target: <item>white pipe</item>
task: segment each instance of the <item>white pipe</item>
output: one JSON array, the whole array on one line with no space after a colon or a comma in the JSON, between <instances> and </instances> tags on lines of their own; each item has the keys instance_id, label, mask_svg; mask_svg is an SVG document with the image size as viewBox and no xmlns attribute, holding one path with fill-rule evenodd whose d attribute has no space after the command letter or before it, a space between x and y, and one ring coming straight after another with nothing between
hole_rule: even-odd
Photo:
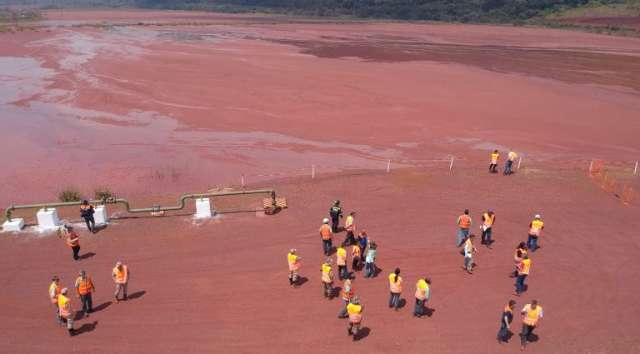
<instances>
[{"instance_id":1,"label":"white pipe","mask_svg":"<svg viewBox=\"0 0 640 354\"><path fill-rule=\"evenodd\" d=\"M386 172L389 173L390 171L390 167L391 161L389 158L387 165ZM637 163L636 166L637 168Z\"/></svg>"},{"instance_id":2,"label":"white pipe","mask_svg":"<svg viewBox=\"0 0 640 354\"><path fill-rule=\"evenodd\" d=\"M311 174L311 178L314 179L315 177L315 165L312 165Z\"/></svg>"},{"instance_id":3,"label":"white pipe","mask_svg":"<svg viewBox=\"0 0 640 354\"><path fill-rule=\"evenodd\" d=\"M450 169L451 172L452 170L453 165L454 163L454 158L455 157L451 156Z\"/></svg>"}]
</instances>

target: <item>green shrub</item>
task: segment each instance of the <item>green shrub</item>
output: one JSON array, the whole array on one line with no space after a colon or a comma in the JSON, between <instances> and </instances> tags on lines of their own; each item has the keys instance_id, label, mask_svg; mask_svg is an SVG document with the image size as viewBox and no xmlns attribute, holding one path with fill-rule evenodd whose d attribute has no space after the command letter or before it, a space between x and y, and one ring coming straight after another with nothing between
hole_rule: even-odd
<instances>
[{"instance_id":1,"label":"green shrub","mask_svg":"<svg viewBox=\"0 0 640 354\"><path fill-rule=\"evenodd\" d=\"M107 187L99 187L95 189L94 194L94 198L97 200L103 200L108 199L114 197L114 195L112 191Z\"/></svg>"},{"instance_id":2,"label":"green shrub","mask_svg":"<svg viewBox=\"0 0 640 354\"><path fill-rule=\"evenodd\" d=\"M68 187L61 191L58 197L61 202L76 202L81 200L81 196L80 192L76 189L72 187Z\"/></svg>"}]
</instances>

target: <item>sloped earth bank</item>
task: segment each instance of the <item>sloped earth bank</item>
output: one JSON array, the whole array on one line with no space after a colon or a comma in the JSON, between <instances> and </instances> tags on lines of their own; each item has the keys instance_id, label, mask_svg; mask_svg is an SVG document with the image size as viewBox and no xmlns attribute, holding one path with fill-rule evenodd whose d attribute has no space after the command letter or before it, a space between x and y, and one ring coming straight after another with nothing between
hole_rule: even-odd
<instances>
[{"instance_id":1,"label":"sloped earth bank","mask_svg":"<svg viewBox=\"0 0 640 354\"><path fill-rule=\"evenodd\" d=\"M256 217L254 213L233 213L208 222L194 223L189 216L120 219L95 236L83 234L83 251L96 254L76 264L61 241L51 235L1 236L0 245L4 284L0 352L256 352L417 351L477 353L514 352L517 340L501 348L494 340L502 307L511 296L513 279L508 278L514 245L524 238L532 214L542 213L547 223L543 249L535 254L529 292L518 303L538 297L547 312L536 342L527 351L548 353L639 352L636 305L637 206L626 207L591 183L584 173L592 157L615 161L628 172L638 156L640 40L543 29L435 24L363 23L291 23L288 19L171 12L74 12L54 14L36 31L0 34L0 205L50 201L65 186L76 186L88 196L96 186L106 185L139 206L174 202L179 193L239 184L242 173L250 187L272 186L288 197L291 208L273 217ZM359 221L380 245L380 279L354 282L366 307L367 337L353 345L345 335L345 323L336 319L339 303L322 299L319 283L320 246L316 230L331 201L338 198L359 212ZM62 276L64 285L70 287L80 267L93 274L98 290L94 303L104 309L78 322L86 331L71 340L55 325L45 289L53 272ZM460 270L462 260L454 248L455 218L467 206L477 221L481 210L493 208L498 216L493 250L480 249L478 273L469 277ZM488 149L510 147L524 155L523 170L512 178L485 175ZM410 316L414 281L425 273L434 277L433 317L417 321ZM130 264L133 274L130 292L139 295L127 304L111 304L110 268L119 258ZM385 275L397 265L404 269L406 306L399 314L385 308L387 289ZM305 260L303 274L310 280L299 289L289 289L286 279L286 250L296 246ZM453 176L448 173L449 155L456 156ZM309 180L311 164L316 166L316 180ZM392 173L382 173L391 159Z\"/></svg>"}]
</instances>

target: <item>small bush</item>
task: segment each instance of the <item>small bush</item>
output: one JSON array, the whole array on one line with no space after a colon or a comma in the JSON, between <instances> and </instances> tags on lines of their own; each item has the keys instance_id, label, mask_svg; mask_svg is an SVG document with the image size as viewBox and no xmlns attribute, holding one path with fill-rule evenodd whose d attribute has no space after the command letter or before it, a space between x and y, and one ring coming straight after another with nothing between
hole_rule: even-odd
<instances>
[{"instance_id":1,"label":"small bush","mask_svg":"<svg viewBox=\"0 0 640 354\"><path fill-rule=\"evenodd\" d=\"M108 199L114 197L114 195L112 191L107 187L99 187L95 189L94 194L94 198L97 200L103 200Z\"/></svg>"},{"instance_id":2,"label":"small bush","mask_svg":"<svg viewBox=\"0 0 640 354\"><path fill-rule=\"evenodd\" d=\"M61 202L76 202L81 200L81 196L80 192L75 189L76 188L69 187L60 192L60 193L58 197Z\"/></svg>"}]
</instances>

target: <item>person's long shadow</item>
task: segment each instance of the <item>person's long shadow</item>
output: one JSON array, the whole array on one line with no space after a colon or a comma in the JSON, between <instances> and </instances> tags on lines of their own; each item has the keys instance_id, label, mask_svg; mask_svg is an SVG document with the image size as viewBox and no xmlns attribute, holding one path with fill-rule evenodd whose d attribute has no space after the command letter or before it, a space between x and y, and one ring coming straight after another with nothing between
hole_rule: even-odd
<instances>
[{"instance_id":1,"label":"person's long shadow","mask_svg":"<svg viewBox=\"0 0 640 354\"><path fill-rule=\"evenodd\" d=\"M398 301L398 308L400 309L404 307L405 307L406 303L407 303L406 299L402 298Z\"/></svg>"},{"instance_id":2,"label":"person's long shadow","mask_svg":"<svg viewBox=\"0 0 640 354\"><path fill-rule=\"evenodd\" d=\"M306 283L307 281L308 283L308 278L304 277L299 277L297 280L296 284L295 282L295 287L300 287Z\"/></svg>"},{"instance_id":3,"label":"person's long shadow","mask_svg":"<svg viewBox=\"0 0 640 354\"><path fill-rule=\"evenodd\" d=\"M434 312L437 310L434 308L430 308L425 306L425 309L424 314L428 317L432 317Z\"/></svg>"},{"instance_id":4,"label":"person's long shadow","mask_svg":"<svg viewBox=\"0 0 640 354\"><path fill-rule=\"evenodd\" d=\"M356 336L354 336L357 341L361 340L365 338L369 335L371 331L370 328L366 327L362 327L358 332Z\"/></svg>"},{"instance_id":5,"label":"person's long shadow","mask_svg":"<svg viewBox=\"0 0 640 354\"><path fill-rule=\"evenodd\" d=\"M90 258L95 256L97 254L93 252L88 252L79 256L79 260L82 260Z\"/></svg>"},{"instance_id":6,"label":"person's long shadow","mask_svg":"<svg viewBox=\"0 0 640 354\"><path fill-rule=\"evenodd\" d=\"M103 303L93 308L93 312L98 312L103 310L110 306L112 303L112 301L108 301L108 302Z\"/></svg>"},{"instance_id":7,"label":"person's long shadow","mask_svg":"<svg viewBox=\"0 0 640 354\"><path fill-rule=\"evenodd\" d=\"M100 225L96 225L94 228L96 234L103 230L105 230L108 226L108 224L104 224Z\"/></svg>"},{"instance_id":8,"label":"person's long shadow","mask_svg":"<svg viewBox=\"0 0 640 354\"><path fill-rule=\"evenodd\" d=\"M137 299L145 295L146 293L146 291L145 290L141 290L133 293L129 295L128 296L127 300L132 300Z\"/></svg>"},{"instance_id":9,"label":"person's long shadow","mask_svg":"<svg viewBox=\"0 0 640 354\"><path fill-rule=\"evenodd\" d=\"M73 336L81 335L81 334L90 332L95 330L96 327L98 323L98 321L94 321L93 323L86 323L74 331Z\"/></svg>"},{"instance_id":10,"label":"person's long shadow","mask_svg":"<svg viewBox=\"0 0 640 354\"><path fill-rule=\"evenodd\" d=\"M383 270L383 269L376 266L373 276L373 277L377 277Z\"/></svg>"}]
</instances>

